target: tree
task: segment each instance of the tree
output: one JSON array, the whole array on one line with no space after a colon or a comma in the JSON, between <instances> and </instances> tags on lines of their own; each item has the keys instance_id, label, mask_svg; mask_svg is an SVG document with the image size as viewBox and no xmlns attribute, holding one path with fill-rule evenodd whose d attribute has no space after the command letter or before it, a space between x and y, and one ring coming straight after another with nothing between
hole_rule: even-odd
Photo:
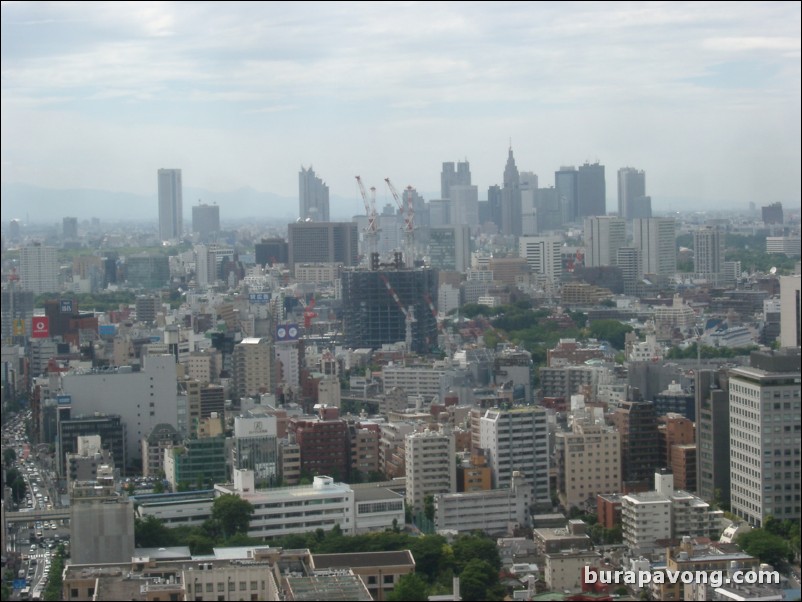
<instances>
[{"instance_id":1,"label":"tree","mask_svg":"<svg viewBox=\"0 0 802 602\"><path fill-rule=\"evenodd\" d=\"M401 577L391 593L387 597L387 601L425 601L428 599L427 594L427 583L421 576L415 573L409 573Z\"/></svg>"},{"instance_id":2,"label":"tree","mask_svg":"<svg viewBox=\"0 0 802 602\"><path fill-rule=\"evenodd\" d=\"M591 322L589 331L592 337L602 340L608 341L611 345L617 349L623 349L625 345L625 335L633 330L631 326L622 323L617 320L596 320Z\"/></svg>"},{"instance_id":3,"label":"tree","mask_svg":"<svg viewBox=\"0 0 802 602\"><path fill-rule=\"evenodd\" d=\"M9 468L13 465L17 457L16 453L14 449L10 447L3 450L3 460L5 467Z\"/></svg>"},{"instance_id":4,"label":"tree","mask_svg":"<svg viewBox=\"0 0 802 602\"><path fill-rule=\"evenodd\" d=\"M447 542L444 537L437 535L428 535L415 538L410 543L410 549L416 562L416 571L426 576L427 580L431 583L435 581L439 572L444 568L443 564Z\"/></svg>"},{"instance_id":5,"label":"tree","mask_svg":"<svg viewBox=\"0 0 802 602\"><path fill-rule=\"evenodd\" d=\"M435 513L434 496L430 494L424 497L424 514L429 521L434 521Z\"/></svg>"},{"instance_id":6,"label":"tree","mask_svg":"<svg viewBox=\"0 0 802 602\"><path fill-rule=\"evenodd\" d=\"M153 516L148 516L143 519L135 519L135 543L137 547L151 548L167 547L175 544L175 537L173 531L164 525L163 521Z\"/></svg>"},{"instance_id":7,"label":"tree","mask_svg":"<svg viewBox=\"0 0 802 602\"><path fill-rule=\"evenodd\" d=\"M787 541L780 536L772 533L764 529L754 529L751 531L743 534L738 537L737 542L740 547L749 554L759 558L762 562L770 564L775 567L781 567L793 559L793 553Z\"/></svg>"},{"instance_id":8,"label":"tree","mask_svg":"<svg viewBox=\"0 0 802 602\"><path fill-rule=\"evenodd\" d=\"M156 494L160 494L165 492L165 488L163 480L157 480L154 484L153 488L153 492Z\"/></svg>"},{"instance_id":9,"label":"tree","mask_svg":"<svg viewBox=\"0 0 802 602\"><path fill-rule=\"evenodd\" d=\"M454 557L457 572L462 571L474 559L481 560L487 563L496 574L501 569L501 561L496 543L488 537L481 535L465 535L457 538L453 545Z\"/></svg>"},{"instance_id":10,"label":"tree","mask_svg":"<svg viewBox=\"0 0 802 602\"><path fill-rule=\"evenodd\" d=\"M247 534L251 516L254 512L254 508L252 504L236 495L228 494L219 497L214 500L212 510L212 519L219 523L224 537L229 537L237 533L243 533Z\"/></svg>"},{"instance_id":11,"label":"tree","mask_svg":"<svg viewBox=\"0 0 802 602\"><path fill-rule=\"evenodd\" d=\"M475 558L468 563L460 574L460 592L463 600L469 601L476 600L486 600L497 597L489 592L499 584L498 572L491 567L486 561Z\"/></svg>"}]
</instances>

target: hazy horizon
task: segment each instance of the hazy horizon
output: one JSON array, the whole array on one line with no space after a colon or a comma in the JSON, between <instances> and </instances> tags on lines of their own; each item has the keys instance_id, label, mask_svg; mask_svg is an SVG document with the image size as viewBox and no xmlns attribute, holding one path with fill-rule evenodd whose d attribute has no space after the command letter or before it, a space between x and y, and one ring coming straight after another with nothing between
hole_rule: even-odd
<instances>
[{"instance_id":1,"label":"hazy horizon","mask_svg":"<svg viewBox=\"0 0 802 602\"><path fill-rule=\"evenodd\" d=\"M429 199L438 197L441 163L468 159L481 199L490 185L500 184L510 142L520 171L535 171L541 187L553 186L558 167L598 161L606 167L607 211L615 211L618 168L629 166L646 171L646 189L656 212L776 202L798 208L801 196L800 4L785 2L717 3L626 3L316 4L100 3L2 3L2 182L58 190L88 189L135 195L154 200L139 216L156 215L156 173L159 168L181 168L185 187L223 195L248 188L280 198L266 208L289 215L298 211L281 199L297 199L299 167L312 165L343 207L332 206L333 217L361 211L354 175L377 188L383 205L387 176L399 187L413 185ZM198 200L184 194L185 218ZM14 199L3 198L4 210L16 210Z\"/></svg>"}]
</instances>

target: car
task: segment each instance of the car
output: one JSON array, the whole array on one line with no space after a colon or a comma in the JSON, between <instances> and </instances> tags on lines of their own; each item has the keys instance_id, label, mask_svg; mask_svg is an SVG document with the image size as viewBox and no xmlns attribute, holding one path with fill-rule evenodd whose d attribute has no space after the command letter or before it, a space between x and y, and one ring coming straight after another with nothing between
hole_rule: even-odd
<instances>
[{"instance_id":1,"label":"car","mask_svg":"<svg viewBox=\"0 0 802 602\"><path fill-rule=\"evenodd\" d=\"M30 551L33 552L35 552L37 550L37 546L34 544L33 543L30 547Z\"/></svg>"}]
</instances>

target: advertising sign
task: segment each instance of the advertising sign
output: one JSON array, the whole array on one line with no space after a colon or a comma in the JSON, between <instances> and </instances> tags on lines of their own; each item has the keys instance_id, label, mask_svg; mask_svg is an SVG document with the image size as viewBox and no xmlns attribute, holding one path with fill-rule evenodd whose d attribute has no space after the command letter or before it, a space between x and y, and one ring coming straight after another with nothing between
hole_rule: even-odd
<instances>
[{"instance_id":1,"label":"advertising sign","mask_svg":"<svg viewBox=\"0 0 802 602\"><path fill-rule=\"evenodd\" d=\"M249 302L252 303L265 304L269 302L271 298L271 293L267 292L259 292L257 293L249 293Z\"/></svg>"},{"instance_id":2,"label":"advertising sign","mask_svg":"<svg viewBox=\"0 0 802 602\"><path fill-rule=\"evenodd\" d=\"M32 318L32 338L47 338L50 336L49 329L49 318L44 316L36 316Z\"/></svg>"},{"instance_id":3,"label":"advertising sign","mask_svg":"<svg viewBox=\"0 0 802 602\"><path fill-rule=\"evenodd\" d=\"M58 406L71 405L71 395L58 395L56 396L57 404Z\"/></svg>"},{"instance_id":4,"label":"advertising sign","mask_svg":"<svg viewBox=\"0 0 802 602\"><path fill-rule=\"evenodd\" d=\"M276 330L276 342L285 342L298 340L299 335L299 329L297 324L279 324Z\"/></svg>"},{"instance_id":5,"label":"advertising sign","mask_svg":"<svg viewBox=\"0 0 802 602\"><path fill-rule=\"evenodd\" d=\"M73 299L60 299L60 313L72 314L73 310Z\"/></svg>"}]
</instances>

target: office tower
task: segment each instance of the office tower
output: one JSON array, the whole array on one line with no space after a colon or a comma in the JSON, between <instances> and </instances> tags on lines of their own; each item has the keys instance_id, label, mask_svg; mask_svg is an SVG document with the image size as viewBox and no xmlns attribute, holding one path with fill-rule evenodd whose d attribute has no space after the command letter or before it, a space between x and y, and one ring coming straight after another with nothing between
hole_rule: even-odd
<instances>
[{"instance_id":1,"label":"office tower","mask_svg":"<svg viewBox=\"0 0 802 602\"><path fill-rule=\"evenodd\" d=\"M577 218L592 216L606 216L606 191L605 168L598 163L590 164L586 163L579 167L577 177Z\"/></svg>"},{"instance_id":2,"label":"office tower","mask_svg":"<svg viewBox=\"0 0 802 602\"><path fill-rule=\"evenodd\" d=\"M182 184L182 173L180 169L158 169L159 237L164 241L179 239L182 235L183 217Z\"/></svg>"},{"instance_id":3,"label":"office tower","mask_svg":"<svg viewBox=\"0 0 802 602\"><path fill-rule=\"evenodd\" d=\"M442 493L456 493L456 461L454 433L450 431L440 432L427 429L422 432L413 433L405 436L406 494L407 504L416 511L423 511L426 496Z\"/></svg>"},{"instance_id":4,"label":"office tower","mask_svg":"<svg viewBox=\"0 0 802 602\"><path fill-rule=\"evenodd\" d=\"M452 186L471 186L471 176L469 163L467 160L463 162L445 162L442 164L441 179L441 199L448 199L452 198L450 190Z\"/></svg>"},{"instance_id":5,"label":"office tower","mask_svg":"<svg viewBox=\"0 0 802 602\"><path fill-rule=\"evenodd\" d=\"M288 225L289 266L293 270L296 263L340 263L346 266L353 266L358 264L358 244L359 238L357 224L350 222L302 222Z\"/></svg>"},{"instance_id":6,"label":"office tower","mask_svg":"<svg viewBox=\"0 0 802 602\"><path fill-rule=\"evenodd\" d=\"M532 273L545 275L551 284L558 284L562 276L562 259L561 255L562 245L562 239L558 237L523 236L519 238L519 256L525 259L530 268Z\"/></svg>"},{"instance_id":7,"label":"office tower","mask_svg":"<svg viewBox=\"0 0 802 602\"><path fill-rule=\"evenodd\" d=\"M14 337L22 337L29 336L31 331L31 319L34 313L34 291L23 291L16 289L4 289L0 294L0 313L2 324L2 340L4 344Z\"/></svg>"},{"instance_id":8,"label":"office tower","mask_svg":"<svg viewBox=\"0 0 802 602\"><path fill-rule=\"evenodd\" d=\"M64 240L76 240L78 237L78 222L76 217L64 217L62 220L62 234Z\"/></svg>"},{"instance_id":9,"label":"office tower","mask_svg":"<svg viewBox=\"0 0 802 602\"><path fill-rule=\"evenodd\" d=\"M551 505L549 486L549 460L547 419L546 412L543 408L532 406L521 406L508 409L488 409L480 419L479 423L480 437L480 447L486 450L486 455L493 472L494 488L503 488L511 486L513 472L518 471L532 486L532 502L537 505Z\"/></svg>"},{"instance_id":10,"label":"office tower","mask_svg":"<svg viewBox=\"0 0 802 602\"><path fill-rule=\"evenodd\" d=\"M215 244L207 245L198 244L194 246L196 281L198 287L203 288L216 284L218 280L226 278L226 274L222 274L222 266L225 260L233 261L235 254L233 248L220 246Z\"/></svg>"},{"instance_id":11,"label":"office tower","mask_svg":"<svg viewBox=\"0 0 802 602\"><path fill-rule=\"evenodd\" d=\"M287 264L289 257L288 243L284 240L279 238L266 239L262 238L260 243L255 243L255 256L256 264L260 266L279 264Z\"/></svg>"},{"instance_id":12,"label":"office tower","mask_svg":"<svg viewBox=\"0 0 802 602\"><path fill-rule=\"evenodd\" d=\"M153 323L156 319L161 308L161 302L158 296L150 295L138 295L135 300L136 318L138 322Z\"/></svg>"},{"instance_id":13,"label":"office tower","mask_svg":"<svg viewBox=\"0 0 802 602\"><path fill-rule=\"evenodd\" d=\"M779 520L798 520L802 509L800 502L800 409L800 348L790 348L781 352L752 352L749 367L737 367L730 370L729 385L731 512L756 527L761 527L769 516Z\"/></svg>"},{"instance_id":14,"label":"office tower","mask_svg":"<svg viewBox=\"0 0 802 602\"><path fill-rule=\"evenodd\" d=\"M501 187L497 185L493 185L488 188L488 204L490 216L490 220L500 229L502 224L502 196Z\"/></svg>"},{"instance_id":15,"label":"office tower","mask_svg":"<svg viewBox=\"0 0 802 602\"><path fill-rule=\"evenodd\" d=\"M535 197L537 190L538 179L537 175L533 172L524 171L519 173L519 184L521 199L521 235L535 235L542 231L541 223L542 217L536 205Z\"/></svg>"},{"instance_id":16,"label":"office tower","mask_svg":"<svg viewBox=\"0 0 802 602\"><path fill-rule=\"evenodd\" d=\"M713 226L706 226L693 232L694 250L694 271L697 277L714 284L718 281L721 271L721 265L724 259L724 236L718 228Z\"/></svg>"},{"instance_id":17,"label":"office tower","mask_svg":"<svg viewBox=\"0 0 802 602\"><path fill-rule=\"evenodd\" d=\"M696 480L697 492L701 498L710 501L716 500L721 503L729 504L730 500L730 402L729 375L726 370L699 370L696 376L695 398L696 404Z\"/></svg>"},{"instance_id":18,"label":"office tower","mask_svg":"<svg viewBox=\"0 0 802 602\"><path fill-rule=\"evenodd\" d=\"M255 481L258 486L275 486L278 481L278 457L277 424L276 415L263 415L250 412L246 415L241 415L234 418L234 439L232 445L232 467L237 470L253 470Z\"/></svg>"},{"instance_id":19,"label":"office tower","mask_svg":"<svg viewBox=\"0 0 802 602\"><path fill-rule=\"evenodd\" d=\"M451 224L461 226L466 225L470 227L479 225L479 214L478 187L473 185L451 185L450 190Z\"/></svg>"},{"instance_id":20,"label":"office tower","mask_svg":"<svg viewBox=\"0 0 802 602\"><path fill-rule=\"evenodd\" d=\"M157 289L167 286L170 280L169 257L165 255L153 255L145 253L127 257L125 262L126 272L126 279L130 287L134 288Z\"/></svg>"},{"instance_id":21,"label":"office tower","mask_svg":"<svg viewBox=\"0 0 802 602\"><path fill-rule=\"evenodd\" d=\"M501 191L501 216L502 220L501 229L502 234L519 236L522 232L522 211L520 181L519 174L513 154L512 148L510 146L503 178L503 187Z\"/></svg>"},{"instance_id":22,"label":"office tower","mask_svg":"<svg viewBox=\"0 0 802 602\"><path fill-rule=\"evenodd\" d=\"M21 238L21 224L20 220L16 219L12 219L9 223L8 235L10 240L14 242L18 242Z\"/></svg>"},{"instance_id":23,"label":"office tower","mask_svg":"<svg viewBox=\"0 0 802 602\"><path fill-rule=\"evenodd\" d=\"M780 323L781 327L780 342L780 347L800 347L802 343L802 304L800 299L801 293L801 275L780 276Z\"/></svg>"},{"instance_id":24,"label":"office tower","mask_svg":"<svg viewBox=\"0 0 802 602\"><path fill-rule=\"evenodd\" d=\"M643 486L648 483L655 470L663 465L659 456L659 444L657 422L653 403L646 401L625 401L614 411L612 420L621 436L622 454L622 469L624 482L634 487Z\"/></svg>"},{"instance_id":25,"label":"office tower","mask_svg":"<svg viewBox=\"0 0 802 602\"><path fill-rule=\"evenodd\" d=\"M341 277L343 313L343 325L347 347L378 349L385 344L407 341L407 327L409 324L412 350L419 353L428 353L437 343L437 323L428 302L436 303L438 296L438 271L433 269L402 269L374 271L358 270L345 270Z\"/></svg>"},{"instance_id":26,"label":"office tower","mask_svg":"<svg viewBox=\"0 0 802 602\"><path fill-rule=\"evenodd\" d=\"M198 234L201 241L209 241L214 239L220 230L220 225L219 206L215 205L201 204L192 207L192 232Z\"/></svg>"},{"instance_id":27,"label":"office tower","mask_svg":"<svg viewBox=\"0 0 802 602\"><path fill-rule=\"evenodd\" d=\"M78 415L70 408L65 408L63 404L59 408L57 430L58 434L56 447L57 455L57 467L61 476L65 478L69 478L67 456L78 453L80 438L87 436L99 436L102 442L101 447L108 452L117 468L125 472L127 458L126 453L125 426L119 415L108 415L96 412L84 415Z\"/></svg>"},{"instance_id":28,"label":"office tower","mask_svg":"<svg viewBox=\"0 0 802 602\"><path fill-rule=\"evenodd\" d=\"M779 202L775 202L761 208L763 221L765 225L776 224L783 224L784 222L783 205Z\"/></svg>"},{"instance_id":29,"label":"office tower","mask_svg":"<svg viewBox=\"0 0 802 602\"><path fill-rule=\"evenodd\" d=\"M291 418L287 428L300 448L302 472L315 476L330 476L337 480L345 480L349 478L350 466L350 451L348 426L345 420L339 417L339 408L322 406L318 409L319 415L312 418L300 416Z\"/></svg>"},{"instance_id":30,"label":"office tower","mask_svg":"<svg viewBox=\"0 0 802 602\"><path fill-rule=\"evenodd\" d=\"M451 215L451 203L450 199L433 199L428 202L429 224L430 227L442 227L452 224Z\"/></svg>"},{"instance_id":31,"label":"office tower","mask_svg":"<svg viewBox=\"0 0 802 602\"><path fill-rule=\"evenodd\" d=\"M626 244L626 223L623 218L602 216L586 217L584 223L585 265L589 267L617 266L617 250Z\"/></svg>"},{"instance_id":32,"label":"office tower","mask_svg":"<svg viewBox=\"0 0 802 602\"><path fill-rule=\"evenodd\" d=\"M330 219L329 202L329 187L316 175L311 165L307 170L302 165L299 174L299 217L303 220L310 219L316 222L328 222Z\"/></svg>"},{"instance_id":33,"label":"office tower","mask_svg":"<svg viewBox=\"0 0 802 602\"><path fill-rule=\"evenodd\" d=\"M471 243L470 229L467 225L429 228L429 254L432 267L439 270L452 271L463 273L470 267Z\"/></svg>"},{"instance_id":34,"label":"office tower","mask_svg":"<svg viewBox=\"0 0 802 602\"><path fill-rule=\"evenodd\" d=\"M645 189L645 172L631 167L624 167L618 170L618 216L627 220L631 220L634 217L633 212L635 205L636 199L646 196Z\"/></svg>"},{"instance_id":35,"label":"office tower","mask_svg":"<svg viewBox=\"0 0 802 602\"><path fill-rule=\"evenodd\" d=\"M638 218L643 219L652 217L652 211L651 196L641 196L643 197L638 197L632 201L627 219L633 219Z\"/></svg>"},{"instance_id":36,"label":"office tower","mask_svg":"<svg viewBox=\"0 0 802 602\"><path fill-rule=\"evenodd\" d=\"M562 216L562 223L569 223L575 221L579 215L578 202L578 172L574 166L562 166L559 170L555 172L555 188L557 192L559 202Z\"/></svg>"},{"instance_id":37,"label":"office tower","mask_svg":"<svg viewBox=\"0 0 802 602\"><path fill-rule=\"evenodd\" d=\"M643 273L671 277L676 273L676 221L672 218L657 218L643 219L637 218L632 220L633 236L633 246L641 251Z\"/></svg>"},{"instance_id":38,"label":"office tower","mask_svg":"<svg viewBox=\"0 0 802 602\"><path fill-rule=\"evenodd\" d=\"M55 247L45 246L40 243L34 243L20 248L20 289L24 291L32 291L35 295L60 291L59 280L59 267Z\"/></svg>"}]
</instances>

